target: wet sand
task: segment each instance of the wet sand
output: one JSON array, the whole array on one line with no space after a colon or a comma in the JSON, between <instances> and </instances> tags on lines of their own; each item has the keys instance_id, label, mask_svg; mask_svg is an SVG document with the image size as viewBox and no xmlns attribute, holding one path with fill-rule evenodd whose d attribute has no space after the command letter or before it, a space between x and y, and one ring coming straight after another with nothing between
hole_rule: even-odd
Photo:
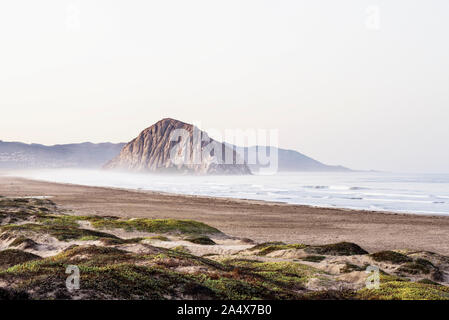
<instances>
[{"instance_id":1,"label":"wet sand","mask_svg":"<svg viewBox=\"0 0 449 320\"><path fill-rule=\"evenodd\" d=\"M314 208L306 206L292 205L259 201L165 194L153 192L82 186L44 182L11 177L0 176L0 195L17 197L28 196L51 196L53 201L63 209L70 210L79 215L90 215L156 218L193 219L206 223L232 236L249 238L259 242L266 241L282 241L290 243L322 244L343 241L355 242L370 252L389 249L405 249L433 251L442 254L449 255L449 217L386 213L336 209Z\"/></svg>"}]
</instances>

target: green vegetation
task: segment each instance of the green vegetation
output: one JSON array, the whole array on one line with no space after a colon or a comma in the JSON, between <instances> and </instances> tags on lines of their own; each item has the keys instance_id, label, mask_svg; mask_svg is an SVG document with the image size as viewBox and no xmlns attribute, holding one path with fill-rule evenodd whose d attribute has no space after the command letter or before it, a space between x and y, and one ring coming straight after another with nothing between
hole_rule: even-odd
<instances>
[{"instance_id":1,"label":"green vegetation","mask_svg":"<svg viewBox=\"0 0 449 320\"><path fill-rule=\"evenodd\" d=\"M90 218L88 217L81 216L61 215L48 214L39 216L38 221L39 223L50 226L72 227L76 228L80 226L78 222L78 221L83 220L87 220Z\"/></svg>"},{"instance_id":2,"label":"green vegetation","mask_svg":"<svg viewBox=\"0 0 449 320\"><path fill-rule=\"evenodd\" d=\"M367 266L365 266L361 267L354 264L353 264L346 262L345 266L339 271L342 273L349 273L355 271L362 271L366 270Z\"/></svg>"},{"instance_id":3,"label":"green vegetation","mask_svg":"<svg viewBox=\"0 0 449 320\"><path fill-rule=\"evenodd\" d=\"M206 236L194 236L183 239L192 243L203 245L214 245L216 244L213 240Z\"/></svg>"},{"instance_id":4,"label":"green vegetation","mask_svg":"<svg viewBox=\"0 0 449 320\"><path fill-rule=\"evenodd\" d=\"M86 221L91 223L93 227L100 229L107 229L120 228L130 231L136 230L152 233L175 233L195 235L212 234L218 234L220 231L203 223L190 220L158 219L131 219L127 220L114 217L100 217L80 216L57 214L52 213L48 208L52 208L53 204L47 200L27 199L0 199L0 207L13 208L15 211L4 213L0 213L0 218L2 221L8 217L10 224L2 226L0 228L4 236L14 236L15 233L21 233L32 232L51 235L61 241L78 240L88 241L89 240L100 240L106 245L113 245L140 242L144 238L137 238L125 240L108 233L80 228L79 221ZM31 240L26 240L24 235L20 235L11 246L16 246L26 241L32 246ZM25 210L22 206L37 202L41 207L37 208L33 206L28 206ZM206 243L206 238L198 237L198 240L192 240ZM168 238L158 235L159 239L169 240ZM26 222L28 221L33 223L17 224L10 223ZM45 203L49 207L42 207Z\"/></svg>"},{"instance_id":5,"label":"green vegetation","mask_svg":"<svg viewBox=\"0 0 449 320\"><path fill-rule=\"evenodd\" d=\"M160 235L155 236L149 237L146 239L152 240L166 241L165 242L171 241L168 237Z\"/></svg>"},{"instance_id":6,"label":"green vegetation","mask_svg":"<svg viewBox=\"0 0 449 320\"><path fill-rule=\"evenodd\" d=\"M143 218L126 220L122 219L96 217L92 217L88 219L91 223L93 227L100 229L107 229L120 228L129 231L134 231L134 230L152 233L170 233L193 234L216 234L221 233L220 231L203 223L191 220L158 219L145 219Z\"/></svg>"},{"instance_id":7,"label":"green vegetation","mask_svg":"<svg viewBox=\"0 0 449 320\"><path fill-rule=\"evenodd\" d=\"M257 255L261 256L265 256L270 253L273 252L281 250L294 249L302 249L306 247L305 245L301 244L286 244L282 242L265 242L267 243L262 243L255 246L249 249L251 251L258 251Z\"/></svg>"},{"instance_id":8,"label":"green vegetation","mask_svg":"<svg viewBox=\"0 0 449 320\"><path fill-rule=\"evenodd\" d=\"M16 247L22 245L23 245L24 249L33 248L38 244L33 240L23 236L19 236L10 243L9 247Z\"/></svg>"},{"instance_id":9,"label":"green vegetation","mask_svg":"<svg viewBox=\"0 0 449 320\"><path fill-rule=\"evenodd\" d=\"M70 298L70 294L65 287L65 269L68 264L76 264L80 269L82 288L79 293L93 299L130 299L137 297L148 299L163 299L166 295L181 296L174 289L182 290L183 282L188 282L187 278L159 267L149 266L137 266L136 262L145 260L146 256L130 254L117 249L91 246L89 247L78 247L69 249L54 257L18 265L0 273L0 278L23 280L18 289L34 292L35 295L47 297L52 293L58 298Z\"/></svg>"},{"instance_id":10,"label":"green vegetation","mask_svg":"<svg viewBox=\"0 0 449 320\"><path fill-rule=\"evenodd\" d=\"M173 247L171 250L178 252L189 253L191 252L184 246L182 245L178 245L180 246Z\"/></svg>"},{"instance_id":11,"label":"green vegetation","mask_svg":"<svg viewBox=\"0 0 449 320\"><path fill-rule=\"evenodd\" d=\"M429 279L423 278L425 279L422 279L418 281L417 282L417 283L428 284L433 285L440 286L442 285Z\"/></svg>"},{"instance_id":12,"label":"green vegetation","mask_svg":"<svg viewBox=\"0 0 449 320\"><path fill-rule=\"evenodd\" d=\"M55 208L55 203L50 200L46 199L24 198L10 198L0 197L0 208L8 208L6 209L15 208L20 208L37 209L37 207L51 208Z\"/></svg>"},{"instance_id":13,"label":"green vegetation","mask_svg":"<svg viewBox=\"0 0 449 320\"><path fill-rule=\"evenodd\" d=\"M79 246L68 249L53 257L16 265L0 272L0 280L14 280L20 284L15 289L28 292L33 292L33 296L46 297L50 294L57 298L71 298L71 293L64 289L66 275L64 272L67 265L72 264L79 266L82 286L77 294L93 299L131 299L137 297L147 299L158 299L187 297L197 299L292 299L301 297L297 291L304 289L304 284L311 278L322 273L318 270L301 264L286 262L263 262L240 260L230 260L219 262L177 251L158 248L153 254L133 254L114 248L91 246ZM181 266L206 268L207 271L195 272L187 275L174 270Z\"/></svg>"},{"instance_id":14,"label":"green vegetation","mask_svg":"<svg viewBox=\"0 0 449 320\"><path fill-rule=\"evenodd\" d=\"M54 297L59 298L70 298L71 294L65 288L65 268L70 264L77 265L80 269L82 288L75 293L93 299L132 299L137 297L147 299L159 299L188 297L198 299L212 298L217 299L261 299L298 298L296 291L302 289L305 282L312 276L319 271L300 264L284 262L253 262L241 260L231 260L221 263L171 250L159 249L153 254L133 254L114 248L91 246L79 246L68 249L54 257L22 263L0 272L0 280L12 280L19 285L14 290L33 292L33 296L44 298ZM188 274L180 273L174 269L181 266L201 267L209 270Z\"/></svg>"},{"instance_id":15,"label":"green vegetation","mask_svg":"<svg viewBox=\"0 0 449 320\"><path fill-rule=\"evenodd\" d=\"M302 259L302 260L310 262L315 262L317 263L322 261L327 257L323 256L314 255L311 255L307 256L303 258Z\"/></svg>"},{"instance_id":16,"label":"green vegetation","mask_svg":"<svg viewBox=\"0 0 449 320\"><path fill-rule=\"evenodd\" d=\"M337 277L341 274L356 271L364 271L367 267L350 263L348 258L337 256L364 255L368 253L356 244L346 242L317 246L271 242L259 244L240 253L245 254L249 252L259 256L244 260L236 254L231 258L218 254L207 253L200 257L189 253L188 245L167 249L149 245L153 242L142 240L174 241L183 240L202 245L216 244L208 235L221 232L202 223L189 220L155 219L123 219L115 217L78 216L61 214L50 200L0 198L0 241L14 248L0 251L0 283L7 284L0 288L0 299L228 299L449 299L449 288L433 281L443 281L446 258L436 254L431 258L434 263L421 258L414 259L402 253L391 251L383 251L369 255L374 260L397 265L384 270L392 270L396 274L390 275L382 271L380 290L362 289L357 291L344 286L346 282ZM282 259L270 257L269 254L280 250L302 250L297 254L309 253L300 260L317 263L324 260L344 266L337 275L320 270L322 264L310 266L285 255ZM60 244L59 254L45 258L17 249L54 250L47 242L47 236L55 237L50 241L87 241L81 247L72 243ZM79 266L81 278L81 289L69 292L65 285L67 275L65 271L68 265ZM123 239L106 232L117 228L127 231L141 231L156 234L152 237ZM412 282L407 277L415 279L421 275L431 278ZM94 245L89 245L88 241L96 241ZM90 227L106 230L91 230ZM338 290L330 289L343 287Z\"/></svg>"},{"instance_id":17,"label":"green vegetation","mask_svg":"<svg viewBox=\"0 0 449 320\"><path fill-rule=\"evenodd\" d=\"M10 212L0 212L0 223L5 223L3 222L8 221L8 223L14 223L19 222L25 220L29 217L29 214L22 210L12 213Z\"/></svg>"},{"instance_id":18,"label":"green vegetation","mask_svg":"<svg viewBox=\"0 0 449 320\"><path fill-rule=\"evenodd\" d=\"M398 270L400 272L404 272L410 274L428 274L434 269L435 269L434 265L429 261L424 259L419 258L412 262L408 262L401 266Z\"/></svg>"},{"instance_id":19,"label":"green vegetation","mask_svg":"<svg viewBox=\"0 0 449 320\"><path fill-rule=\"evenodd\" d=\"M116 228L123 229L127 231L140 231L152 233L172 233L196 235L217 234L222 233L217 229L209 226L203 223L191 220L159 219L147 219L143 218L131 219L121 219L117 217L80 216L52 213L56 208L54 203L46 199L0 199L0 208L8 208L11 212L0 213L0 219L10 218L10 224L25 220L32 222L36 222L47 226L79 228L79 221L89 221L93 227L99 229L112 229Z\"/></svg>"},{"instance_id":20,"label":"green vegetation","mask_svg":"<svg viewBox=\"0 0 449 320\"><path fill-rule=\"evenodd\" d=\"M109 234L101 232L90 230L67 226L53 225L45 225L30 223L26 224L16 225L10 225L2 226L0 229L3 232L34 232L44 234L48 234L52 236L61 241L64 241L80 239L87 237L110 238L117 238L116 236Z\"/></svg>"},{"instance_id":21,"label":"green vegetation","mask_svg":"<svg viewBox=\"0 0 449 320\"><path fill-rule=\"evenodd\" d=\"M6 250L0 251L0 268L2 269L7 268L11 266L23 263L29 261L33 260L40 259L40 257L31 253L25 252L20 250L12 249L8 249Z\"/></svg>"},{"instance_id":22,"label":"green vegetation","mask_svg":"<svg viewBox=\"0 0 449 320\"><path fill-rule=\"evenodd\" d=\"M138 238L123 239L119 238L100 238L99 240L105 245L112 245L131 244L140 243L141 241L145 239L145 238L138 237Z\"/></svg>"},{"instance_id":23,"label":"green vegetation","mask_svg":"<svg viewBox=\"0 0 449 320\"><path fill-rule=\"evenodd\" d=\"M339 242L341 243L330 244L318 246L309 246L305 248L305 252L323 255L349 256L352 255L363 255L369 253L356 244L347 242Z\"/></svg>"},{"instance_id":24,"label":"green vegetation","mask_svg":"<svg viewBox=\"0 0 449 320\"><path fill-rule=\"evenodd\" d=\"M304 290L306 283L312 278L320 278L323 272L310 266L292 262L265 262L241 259L227 259L221 262L233 268L232 275L234 279L244 279L251 283L256 283L265 288L269 294L276 293L275 297L266 297L279 299L288 298L300 298L299 290Z\"/></svg>"},{"instance_id":25,"label":"green vegetation","mask_svg":"<svg viewBox=\"0 0 449 320\"><path fill-rule=\"evenodd\" d=\"M436 285L419 282L403 281L385 281L381 276L380 289L363 289L357 292L356 297L357 299L372 300L449 300L449 288L447 287Z\"/></svg>"},{"instance_id":26,"label":"green vegetation","mask_svg":"<svg viewBox=\"0 0 449 320\"><path fill-rule=\"evenodd\" d=\"M279 246L286 245L286 243L282 242L264 242L266 243L261 243L254 246L250 249L248 249L252 251L259 250L263 249L269 246Z\"/></svg>"},{"instance_id":27,"label":"green vegetation","mask_svg":"<svg viewBox=\"0 0 449 320\"><path fill-rule=\"evenodd\" d=\"M411 258L401 253L393 251L383 251L371 254L370 253L370 257L374 260L378 262L389 262L395 264L399 264L407 262L411 262L412 260Z\"/></svg>"}]
</instances>

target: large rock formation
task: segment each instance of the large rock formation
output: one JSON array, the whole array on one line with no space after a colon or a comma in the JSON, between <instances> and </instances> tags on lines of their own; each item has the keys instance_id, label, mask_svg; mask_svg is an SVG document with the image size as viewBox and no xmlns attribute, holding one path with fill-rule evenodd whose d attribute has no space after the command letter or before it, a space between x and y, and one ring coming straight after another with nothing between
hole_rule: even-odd
<instances>
[{"instance_id":1,"label":"large rock formation","mask_svg":"<svg viewBox=\"0 0 449 320\"><path fill-rule=\"evenodd\" d=\"M133 140L124 146L119 155L105 165L105 169L113 169L156 172L178 172L200 174L251 174L250 170L233 148L209 138L207 134L194 126L174 119L167 118L160 121L143 131Z\"/></svg>"}]
</instances>

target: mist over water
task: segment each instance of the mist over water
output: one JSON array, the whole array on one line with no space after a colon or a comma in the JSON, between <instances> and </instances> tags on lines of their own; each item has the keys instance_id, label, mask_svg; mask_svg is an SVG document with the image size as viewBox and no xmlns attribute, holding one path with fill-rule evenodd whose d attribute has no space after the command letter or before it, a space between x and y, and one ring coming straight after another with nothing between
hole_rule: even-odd
<instances>
[{"instance_id":1,"label":"mist over water","mask_svg":"<svg viewBox=\"0 0 449 320\"><path fill-rule=\"evenodd\" d=\"M84 185L157 191L181 194L237 198L272 201L315 206L408 213L449 215L449 174L403 174L364 172L338 173L281 173L269 176L264 175L240 176L192 176L140 174L95 170L67 169L51 169L46 170L28 170L11 172L7 175L54 182Z\"/></svg>"}]
</instances>

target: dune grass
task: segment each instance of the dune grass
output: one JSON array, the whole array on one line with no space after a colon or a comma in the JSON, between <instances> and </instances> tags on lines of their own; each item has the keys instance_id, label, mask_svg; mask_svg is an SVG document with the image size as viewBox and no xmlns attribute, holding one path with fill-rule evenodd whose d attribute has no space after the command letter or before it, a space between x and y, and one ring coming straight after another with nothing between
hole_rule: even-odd
<instances>
[{"instance_id":1,"label":"dune grass","mask_svg":"<svg viewBox=\"0 0 449 320\"><path fill-rule=\"evenodd\" d=\"M403 281L396 280L390 281L385 281L385 278L381 278L379 289L366 289L359 290L355 296L357 299L370 300L449 300L449 288L444 286L437 285L419 282Z\"/></svg>"},{"instance_id":2,"label":"dune grass","mask_svg":"<svg viewBox=\"0 0 449 320\"><path fill-rule=\"evenodd\" d=\"M309 246L305 248L305 252L323 255L348 256L353 255L361 255L368 254L368 252L356 244L348 242L338 242L340 243L322 245L316 246Z\"/></svg>"},{"instance_id":3,"label":"dune grass","mask_svg":"<svg viewBox=\"0 0 449 320\"><path fill-rule=\"evenodd\" d=\"M81 239L88 237L103 238L114 238L118 239L118 237L107 233L79 228L70 226L52 225L44 225L32 223L27 223L29 224L13 225L15 224L3 226L0 229L3 232L15 232L24 233L33 232L43 234L47 234L52 236L61 241L65 241Z\"/></svg>"},{"instance_id":4,"label":"dune grass","mask_svg":"<svg viewBox=\"0 0 449 320\"><path fill-rule=\"evenodd\" d=\"M92 226L98 229L111 229L118 228L130 231L141 231L151 233L169 233L192 234L217 234L221 233L220 231L203 223L191 220L160 219L147 219L143 218L133 219L112 219L97 217L92 217L87 220L91 222Z\"/></svg>"},{"instance_id":5,"label":"dune grass","mask_svg":"<svg viewBox=\"0 0 449 320\"><path fill-rule=\"evenodd\" d=\"M248 250L253 251L258 251L257 255L261 256L265 256L269 254L270 253L281 250L294 249L302 249L306 247L304 244L288 244L281 242L267 242L256 245Z\"/></svg>"}]
</instances>

